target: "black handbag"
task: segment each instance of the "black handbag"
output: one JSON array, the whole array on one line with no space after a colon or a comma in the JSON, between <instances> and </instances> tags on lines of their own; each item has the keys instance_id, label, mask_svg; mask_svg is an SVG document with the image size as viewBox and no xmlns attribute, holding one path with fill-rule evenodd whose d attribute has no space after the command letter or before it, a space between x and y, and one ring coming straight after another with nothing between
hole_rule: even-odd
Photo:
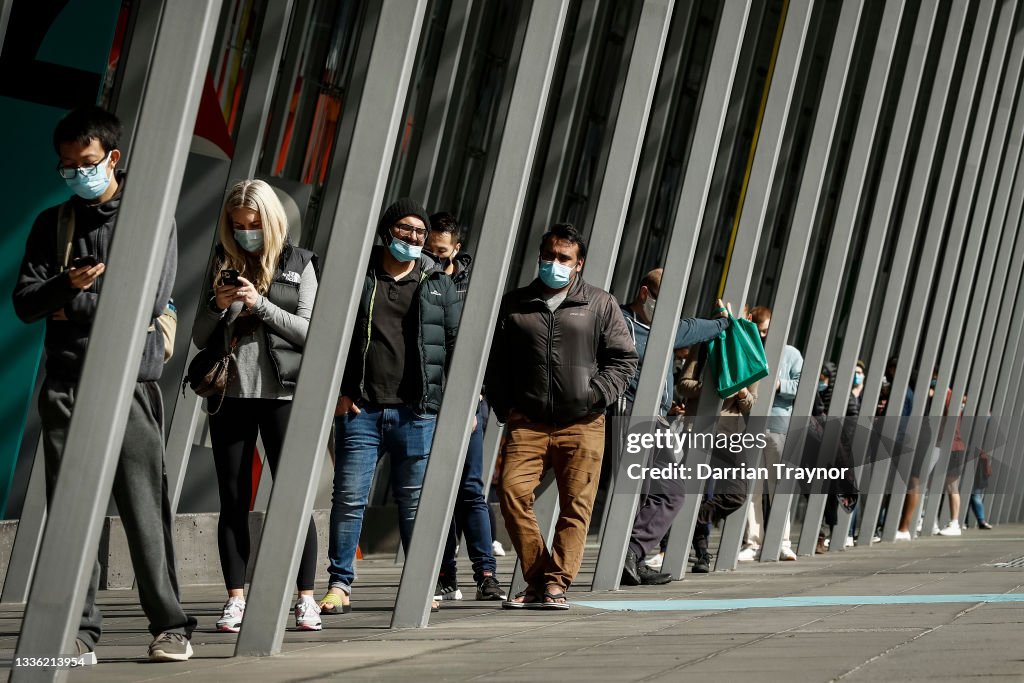
<instances>
[{"instance_id":1,"label":"black handbag","mask_svg":"<svg viewBox=\"0 0 1024 683\"><path fill-rule=\"evenodd\" d=\"M236 371L236 361L234 355L234 351L237 346L237 339L233 339L227 351L209 346L203 349L194 357L190 363L183 382L182 391L184 395L185 383L200 397L211 399L209 405L213 405L213 399L216 398L216 408L207 414L214 415L219 411L233 372Z\"/></svg>"}]
</instances>

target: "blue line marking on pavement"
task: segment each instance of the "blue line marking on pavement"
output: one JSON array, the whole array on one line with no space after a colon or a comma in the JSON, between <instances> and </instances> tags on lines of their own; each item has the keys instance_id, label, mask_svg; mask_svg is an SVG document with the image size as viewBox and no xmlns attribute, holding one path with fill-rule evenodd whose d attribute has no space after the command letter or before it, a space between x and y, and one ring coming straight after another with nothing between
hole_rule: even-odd
<instances>
[{"instance_id":1,"label":"blue line marking on pavement","mask_svg":"<svg viewBox=\"0 0 1024 683\"><path fill-rule=\"evenodd\" d=\"M616 600L598 600L572 601L578 605L593 608L620 611L710 611L758 608L868 605L924 604L942 603L1015 602L1024 602L1024 593L1002 594L972 593L974 594L900 595L836 596L793 596L769 598L723 599Z\"/></svg>"}]
</instances>

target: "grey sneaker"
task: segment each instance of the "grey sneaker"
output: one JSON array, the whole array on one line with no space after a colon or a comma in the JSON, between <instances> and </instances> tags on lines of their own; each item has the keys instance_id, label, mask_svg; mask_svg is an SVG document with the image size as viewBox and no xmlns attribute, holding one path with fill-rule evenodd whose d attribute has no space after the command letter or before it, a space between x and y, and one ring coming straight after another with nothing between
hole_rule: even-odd
<instances>
[{"instance_id":1,"label":"grey sneaker","mask_svg":"<svg viewBox=\"0 0 1024 683\"><path fill-rule=\"evenodd\" d=\"M182 633L163 632L156 637L149 647L149 657L151 661L186 661L192 656L193 652L189 639Z\"/></svg>"}]
</instances>

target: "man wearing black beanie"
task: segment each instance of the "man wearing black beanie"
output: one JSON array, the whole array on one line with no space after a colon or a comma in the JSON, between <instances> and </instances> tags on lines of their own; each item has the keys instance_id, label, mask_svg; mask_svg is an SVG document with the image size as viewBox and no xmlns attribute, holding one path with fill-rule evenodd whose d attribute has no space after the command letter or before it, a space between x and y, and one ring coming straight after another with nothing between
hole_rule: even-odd
<instances>
[{"instance_id":1,"label":"man wearing black beanie","mask_svg":"<svg viewBox=\"0 0 1024 683\"><path fill-rule=\"evenodd\" d=\"M337 402L334 488L330 523L329 558L330 589L320 604L324 614L349 612L355 556L371 482L381 454L390 453L393 494L399 508L399 526L403 546L408 549L450 357L454 346L461 310L456 288L448 275L422 250L430 227L428 215L419 203L408 198L396 201L383 212L376 230L382 244L373 248L366 273L360 307Z\"/></svg>"}]
</instances>

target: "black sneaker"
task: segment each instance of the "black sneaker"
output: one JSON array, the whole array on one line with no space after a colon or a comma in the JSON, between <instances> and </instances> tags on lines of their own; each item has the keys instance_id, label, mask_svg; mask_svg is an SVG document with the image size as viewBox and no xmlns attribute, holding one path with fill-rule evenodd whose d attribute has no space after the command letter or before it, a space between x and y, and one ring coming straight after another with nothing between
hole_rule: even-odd
<instances>
[{"instance_id":1,"label":"black sneaker","mask_svg":"<svg viewBox=\"0 0 1024 683\"><path fill-rule=\"evenodd\" d=\"M503 591L499 582L494 576L484 576L477 588L476 593L476 600L481 601L495 601L499 600L503 601L507 599L507 594Z\"/></svg>"},{"instance_id":2,"label":"black sneaker","mask_svg":"<svg viewBox=\"0 0 1024 683\"><path fill-rule=\"evenodd\" d=\"M192 656L193 651L188 638L183 634L179 633L163 632L156 637L149 647L149 659L153 661L186 661Z\"/></svg>"},{"instance_id":3,"label":"black sneaker","mask_svg":"<svg viewBox=\"0 0 1024 683\"><path fill-rule=\"evenodd\" d=\"M637 567L637 571L639 575L641 585L663 585L671 582L672 576L667 573L662 573L650 568L645 563L641 562Z\"/></svg>"},{"instance_id":4,"label":"black sneaker","mask_svg":"<svg viewBox=\"0 0 1024 683\"><path fill-rule=\"evenodd\" d=\"M628 548L625 559L620 584L628 586L636 586L641 585L641 577L638 570L639 563L636 554Z\"/></svg>"},{"instance_id":5,"label":"black sneaker","mask_svg":"<svg viewBox=\"0 0 1024 683\"><path fill-rule=\"evenodd\" d=\"M711 562L713 555L705 551L699 554L691 569L692 573L709 573Z\"/></svg>"},{"instance_id":6,"label":"black sneaker","mask_svg":"<svg viewBox=\"0 0 1024 683\"><path fill-rule=\"evenodd\" d=\"M448 577L440 576L436 585L435 594L432 598L437 601L452 600L463 600L463 595L455 578L448 579Z\"/></svg>"}]
</instances>

